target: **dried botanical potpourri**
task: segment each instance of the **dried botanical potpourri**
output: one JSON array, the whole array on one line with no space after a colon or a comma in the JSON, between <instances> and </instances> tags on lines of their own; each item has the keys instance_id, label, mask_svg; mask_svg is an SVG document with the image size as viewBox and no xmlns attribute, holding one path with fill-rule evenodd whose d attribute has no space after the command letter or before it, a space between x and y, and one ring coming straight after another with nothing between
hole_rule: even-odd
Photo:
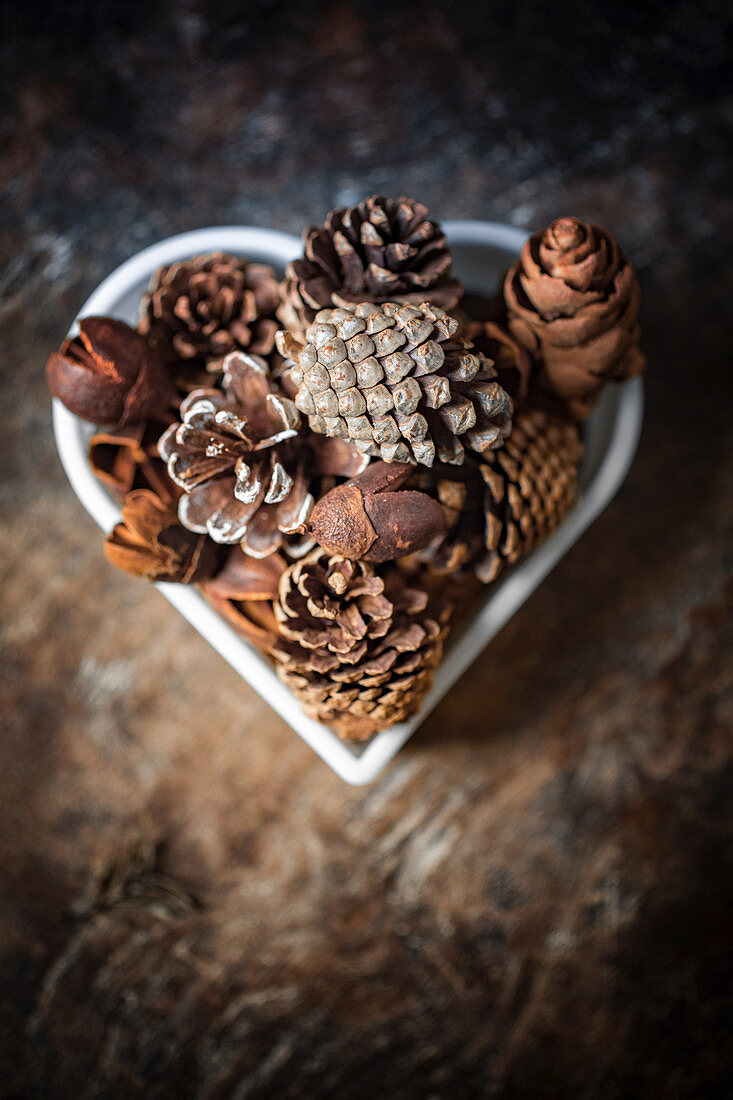
<instances>
[{"instance_id":1,"label":"dried botanical potpourri","mask_svg":"<svg viewBox=\"0 0 733 1100\"><path fill-rule=\"evenodd\" d=\"M266 654L306 712L349 741L363 741L418 712L431 685L453 622L466 622L478 587L490 584L555 531L576 503L584 420L608 380L623 381L644 369L638 323L639 287L633 268L608 231L565 216L530 238L503 284L503 306L493 287L464 289L452 271L452 257L441 228L418 201L375 195L305 231L303 257L290 263L282 281L270 266L220 252L197 256L157 271L143 300L137 330L112 317L88 317L47 361L48 387L72 412L96 425L89 452L92 469L121 503L122 518L106 538L105 555L116 566L148 581L193 584L236 631Z\"/></svg>"}]
</instances>

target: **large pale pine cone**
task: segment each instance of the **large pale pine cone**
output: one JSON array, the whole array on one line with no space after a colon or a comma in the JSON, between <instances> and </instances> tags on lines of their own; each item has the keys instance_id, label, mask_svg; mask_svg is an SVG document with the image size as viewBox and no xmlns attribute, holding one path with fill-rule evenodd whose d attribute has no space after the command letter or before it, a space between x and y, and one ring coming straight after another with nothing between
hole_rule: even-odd
<instances>
[{"instance_id":1,"label":"large pale pine cone","mask_svg":"<svg viewBox=\"0 0 733 1100\"><path fill-rule=\"evenodd\" d=\"M416 713L431 685L434 671L441 658L449 611L445 606L437 616L429 609L427 593L399 582L390 588L368 563L344 559L318 547L306 558L290 567L282 576L274 609L281 635L273 652L279 677L294 691L306 713L329 726L347 740L362 740Z\"/></svg>"},{"instance_id":2,"label":"large pale pine cone","mask_svg":"<svg viewBox=\"0 0 733 1100\"><path fill-rule=\"evenodd\" d=\"M274 317L281 298L275 271L267 265L254 263L222 253L213 253L161 268L156 274L144 299L139 327L156 349L168 359L218 358L238 349L266 356L272 350L277 324Z\"/></svg>"},{"instance_id":3,"label":"large pale pine cone","mask_svg":"<svg viewBox=\"0 0 733 1100\"><path fill-rule=\"evenodd\" d=\"M641 372L646 364L638 345L639 285L633 268L607 230L580 222L574 218L560 218L525 242L519 260L505 277L504 292L511 333L529 350L538 365L538 383L549 392L565 400L578 419L588 414L607 379L623 380Z\"/></svg>"},{"instance_id":4,"label":"large pale pine cone","mask_svg":"<svg viewBox=\"0 0 733 1100\"><path fill-rule=\"evenodd\" d=\"M336 306L352 307L364 301L420 304L426 301L449 311L460 299L463 288L458 280L450 276L451 258L444 236L438 225L428 219L428 210L423 204L404 198L393 200L375 195L348 209L339 208L329 213L324 225L309 228L304 235L304 256L289 265L283 287L283 303L279 315L284 327L301 337L321 309Z\"/></svg>"},{"instance_id":5,"label":"large pale pine cone","mask_svg":"<svg viewBox=\"0 0 733 1100\"><path fill-rule=\"evenodd\" d=\"M277 333L279 351L295 360L290 379L297 385L296 406L309 417L311 430L329 436L353 439L360 451L387 461L431 465L435 462L462 464L467 448L482 454L500 445L511 428L512 402L497 381L493 363L456 335L459 323L440 308L424 303L419 306L363 303L352 309L341 308L320 311L306 333L307 342L301 348L290 333Z\"/></svg>"},{"instance_id":6,"label":"large pale pine cone","mask_svg":"<svg viewBox=\"0 0 733 1100\"><path fill-rule=\"evenodd\" d=\"M403 565L424 564L434 574L449 575L472 570L484 584L495 580L504 568L517 562L553 533L569 513L577 498L578 471L583 449L577 425L541 409L531 408L518 411L512 432L501 448L480 460L467 463L459 470L448 468L416 473L410 484L437 497L444 510L448 531L445 537L406 560Z\"/></svg>"}]
</instances>

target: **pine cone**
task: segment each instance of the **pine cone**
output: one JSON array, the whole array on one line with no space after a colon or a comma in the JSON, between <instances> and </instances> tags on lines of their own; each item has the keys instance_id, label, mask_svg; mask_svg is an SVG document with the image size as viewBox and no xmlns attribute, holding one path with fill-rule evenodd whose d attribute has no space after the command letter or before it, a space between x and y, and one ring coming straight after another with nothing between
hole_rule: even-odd
<instances>
[{"instance_id":1,"label":"pine cone","mask_svg":"<svg viewBox=\"0 0 733 1100\"><path fill-rule=\"evenodd\" d=\"M272 350L277 324L273 318L281 298L274 270L267 265L254 263L222 253L213 253L162 268L157 272L143 301L140 329L166 359L217 358L239 349L265 356Z\"/></svg>"},{"instance_id":2,"label":"pine cone","mask_svg":"<svg viewBox=\"0 0 733 1100\"><path fill-rule=\"evenodd\" d=\"M546 390L568 401L573 412L580 417L588 414L606 379L624 380L643 371L646 362L638 347L638 328L639 287L634 270L607 231L571 218L560 218L525 243L518 262L508 273L503 287L511 332L531 353L540 366L538 381Z\"/></svg>"},{"instance_id":3,"label":"pine cone","mask_svg":"<svg viewBox=\"0 0 733 1100\"><path fill-rule=\"evenodd\" d=\"M426 301L446 310L452 309L460 299L463 287L457 279L450 277L451 257L439 225L427 219L428 210L423 204L404 198L394 201L376 194L350 209L337 209L328 214L325 225L309 228L304 235L305 256L289 264L283 287L283 305L279 313L283 326L301 337L321 309L336 306L352 307L364 301L420 304Z\"/></svg>"},{"instance_id":4,"label":"pine cone","mask_svg":"<svg viewBox=\"0 0 733 1100\"><path fill-rule=\"evenodd\" d=\"M169 476L185 492L179 503L180 522L189 530L209 534L217 543L232 544L238 542L254 557L265 557L281 546L283 533L294 531L306 520L312 502L298 446L294 442L301 420L293 402L274 391L265 361L236 351L229 356L223 376L223 391L202 388L191 393L180 406L181 423L172 424L158 441L159 454L167 462Z\"/></svg>"},{"instance_id":5,"label":"pine cone","mask_svg":"<svg viewBox=\"0 0 733 1100\"><path fill-rule=\"evenodd\" d=\"M566 517L576 500L578 469L583 450L577 426L544 410L532 408L517 413L512 433L501 448L477 462L466 463L459 471L448 469L417 473L409 484L424 492L432 492L443 506L449 533L443 540L412 556L415 561L426 563L431 571L440 575L449 575L471 568L482 583L492 582L507 565L514 564L550 535Z\"/></svg>"},{"instance_id":6,"label":"pine cone","mask_svg":"<svg viewBox=\"0 0 733 1100\"><path fill-rule=\"evenodd\" d=\"M402 581L391 588L366 562L346 560L319 548L283 573L274 610L282 634L273 652L279 677L296 693L306 713L327 724L345 739L362 740L416 713L432 682L433 671L440 661L449 610L433 618L425 591L406 587Z\"/></svg>"},{"instance_id":7,"label":"pine cone","mask_svg":"<svg viewBox=\"0 0 733 1100\"><path fill-rule=\"evenodd\" d=\"M46 364L47 381L52 394L77 416L96 424L126 424L157 415L164 416L167 410L178 405L174 387L165 365L143 336L123 322L107 317L89 317L79 321L79 336L63 341L59 351L50 356Z\"/></svg>"},{"instance_id":8,"label":"pine cone","mask_svg":"<svg viewBox=\"0 0 733 1100\"><path fill-rule=\"evenodd\" d=\"M122 522L118 523L107 537L104 544L105 557L116 567L148 581L190 583L212 576L219 563L219 552L207 537L193 534L180 525L174 507L149 490L141 489L129 493L122 508Z\"/></svg>"},{"instance_id":9,"label":"pine cone","mask_svg":"<svg viewBox=\"0 0 733 1100\"><path fill-rule=\"evenodd\" d=\"M511 428L512 401L497 382L493 364L456 335L458 323L437 307L363 303L352 309L322 310L306 334L308 341L299 352L297 365L291 367L291 376L297 385L296 406L309 416L311 430L330 436L351 438L360 450L389 462L432 464L436 460L457 465L464 461L466 447L481 453L499 446ZM292 355L295 343L292 334L277 334L281 354Z\"/></svg>"},{"instance_id":10,"label":"pine cone","mask_svg":"<svg viewBox=\"0 0 733 1100\"><path fill-rule=\"evenodd\" d=\"M279 580L286 567L286 562L281 555L274 553L263 559L253 558L237 546L232 549L224 566L214 579L204 584L201 589L211 604L237 631L266 652L270 651L277 638L278 627L272 607L272 600L277 596Z\"/></svg>"}]
</instances>

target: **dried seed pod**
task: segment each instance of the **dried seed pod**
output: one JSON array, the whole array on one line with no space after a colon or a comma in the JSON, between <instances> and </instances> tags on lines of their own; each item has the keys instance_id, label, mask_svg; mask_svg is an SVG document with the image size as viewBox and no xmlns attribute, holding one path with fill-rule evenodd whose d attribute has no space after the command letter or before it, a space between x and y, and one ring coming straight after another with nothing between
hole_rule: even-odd
<instances>
[{"instance_id":1,"label":"dried seed pod","mask_svg":"<svg viewBox=\"0 0 733 1100\"><path fill-rule=\"evenodd\" d=\"M294 691L305 711L348 739L363 740L416 712L431 685L434 669L440 661L450 610L444 605L437 614L428 606L427 592L404 585L404 579L392 573L385 582L367 562L347 560L319 548L283 573L274 607L281 635L273 652L279 677Z\"/></svg>"},{"instance_id":2,"label":"dried seed pod","mask_svg":"<svg viewBox=\"0 0 733 1100\"><path fill-rule=\"evenodd\" d=\"M129 493L122 508L122 521L116 525L105 540L104 551L108 560L118 568L149 581L191 583L209 578L216 570L219 563L219 553L216 547L206 536L194 535L180 525L174 507L149 490L141 489Z\"/></svg>"},{"instance_id":3,"label":"dried seed pod","mask_svg":"<svg viewBox=\"0 0 733 1100\"><path fill-rule=\"evenodd\" d=\"M311 429L324 435L352 439L360 450L389 462L432 464L436 460L460 465L468 448L481 453L499 446L511 428L512 401L497 382L494 366L457 335L458 323L437 307L363 303L351 309L322 310L306 333L307 341L299 350L290 374L297 387L296 406L308 416ZM280 353L292 355L298 345L292 334L277 333Z\"/></svg>"},{"instance_id":4,"label":"dried seed pod","mask_svg":"<svg viewBox=\"0 0 733 1100\"><path fill-rule=\"evenodd\" d=\"M337 486L317 501L307 527L319 544L331 553L354 559L382 562L399 558L421 549L446 532L445 516L438 502L426 494L412 490L398 491L414 470L409 464L374 462L364 472L345 484Z\"/></svg>"},{"instance_id":5,"label":"dried seed pod","mask_svg":"<svg viewBox=\"0 0 733 1100\"><path fill-rule=\"evenodd\" d=\"M538 382L544 389L568 402L578 419L588 414L607 379L623 380L641 372L646 364L638 346L639 285L634 270L608 231L572 218L560 218L525 243L519 260L506 276L504 291L511 333L531 352L539 367Z\"/></svg>"},{"instance_id":6,"label":"dried seed pod","mask_svg":"<svg viewBox=\"0 0 733 1100\"><path fill-rule=\"evenodd\" d=\"M304 235L304 257L289 264L282 290L283 304L279 313L283 326L301 337L321 309L337 306L350 308L364 301L418 304L427 301L448 311L455 306L463 293L461 283L450 275L451 257L443 234L438 225L428 219L427 206L409 199L392 200L376 195L349 209L336 209L329 214L324 225L309 228Z\"/></svg>"},{"instance_id":7,"label":"dried seed pod","mask_svg":"<svg viewBox=\"0 0 733 1100\"><path fill-rule=\"evenodd\" d=\"M90 317L79 321L79 336L64 341L59 351L50 356L46 364L47 381L52 394L76 415L95 424L126 424L157 416L163 418L167 410L177 406L177 396L166 366L142 335L123 322L107 317Z\"/></svg>"}]
</instances>

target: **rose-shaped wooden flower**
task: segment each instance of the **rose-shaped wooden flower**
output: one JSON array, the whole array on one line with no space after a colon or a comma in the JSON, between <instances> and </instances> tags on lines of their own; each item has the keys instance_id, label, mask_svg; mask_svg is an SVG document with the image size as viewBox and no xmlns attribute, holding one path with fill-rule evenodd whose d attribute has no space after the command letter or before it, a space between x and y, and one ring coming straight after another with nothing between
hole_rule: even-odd
<instances>
[{"instance_id":1,"label":"rose-shaped wooden flower","mask_svg":"<svg viewBox=\"0 0 733 1100\"><path fill-rule=\"evenodd\" d=\"M222 356L240 348L254 354L266 355L272 350L277 327L274 316L280 301L278 283L273 269L267 265L255 263L222 253L213 253L162 268L155 275L143 304L140 328L165 358L186 360Z\"/></svg>"},{"instance_id":2,"label":"rose-shaped wooden flower","mask_svg":"<svg viewBox=\"0 0 733 1100\"><path fill-rule=\"evenodd\" d=\"M158 415L163 418L167 409L175 407L178 399L166 366L150 346L145 338L125 323L108 317L88 317L79 322L79 336L64 341L59 351L51 355L46 365L47 381L52 394L79 417L97 424L126 424Z\"/></svg>"},{"instance_id":3,"label":"rose-shaped wooden flower","mask_svg":"<svg viewBox=\"0 0 733 1100\"><path fill-rule=\"evenodd\" d=\"M538 382L543 388L569 402L575 415L586 416L607 379L623 380L641 372L646 362L638 347L639 288L634 270L608 231L572 218L560 218L525 243L519 260L506 276L504 291L511 333L531 352L539 369Z\"/></svg>"}]
</instances>

